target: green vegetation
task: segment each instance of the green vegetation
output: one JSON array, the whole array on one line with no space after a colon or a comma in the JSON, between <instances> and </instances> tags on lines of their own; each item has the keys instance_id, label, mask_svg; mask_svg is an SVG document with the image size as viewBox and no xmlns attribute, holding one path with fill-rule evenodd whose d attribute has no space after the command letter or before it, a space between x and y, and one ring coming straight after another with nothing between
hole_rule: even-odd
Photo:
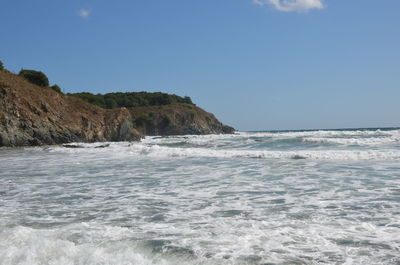
<instances>
[{"instance_id":1,"label":"green vegetation","mask_svg":"<svg viewBox=\"0 0 400 265\"><path fill-rule=\"evenodd\" d=\"M164 115L162 119L161 125L163 126L161 127L168 127L172 122L172 118L168 115Z\"/></svg>"},{"instance_id":2,"label":"green vegetation","mask_svg":"<svg viewBox=\"0 0 400 265\"><path fill-rule=\"evenodd\" d=\"M87 102L107 109L111 109L124 107L129 108L145 106L159 106L180 103L193 104L191 98L186 96L185 97L181 97L174 94L170 94L159 92L152 93L148 92L130 92L124 93L120 92L104 94L94 94L87 92L83 92L79 93L67 94L79 98ZM49 81L46 75L40 71L26 69L22 69L19 73L19 75L35 85L44 87L48 87L57 92L62 94L61 88L56 84L50 87L49 86ZM139 118L138 123L149 123L149 122ZM169 120L165 118L164 123L169 124ZM1 60L0 62L0 70L3 66Z\"/></svg>"},{"instance_id":3,"label":"green vegetation","mask_svg":"<svg viewBox=\"0 0 400 265\"><path fill-rule=\"evenodd\" d=\"M184 103L193 104L190 97L181 97L174 94L169 94L158 92L153 93L145 92L131 92L123 93L121 92L104 94L93 94L86 92L81 93L68 94L81 99L89 103L100 106L100 107L109 109L123 107L129 108L143 106L157 106L173 104L180 103Z\"/></svg>"},{"instance_id":4,"label":"green vegetation","mask_svg":"<svg viewBox=\"0 0 400 265\"><path fill-rule=\"evenodd\" d=\"M59 93L62 93L62 91L60 87L56 84L50 87L50 88L55 91Z\"/></svg>"},{"instance_id":5,"label":"green vegetation","mask_svg":"<svg viewBox=\"0 0 400 265\"><path fill-rule=\"evenodd\" d=\"M148 132L154 132L158 131L163 130L172 126L173 126L173 117L168 114L166 114L158 115L152 112L148 113L142 113L133 121L134 127Z\"/></svg>"},{"instance_id":6,"label":"green vegetation","mask_svg":"<svg viewBox=\"0 0 400 265\"><path fill-rule=\"evenodd\" d=\"M152 117L149 115L145 113L142 113L133 121L134 127L139 129L140 130L141 129L145 131L151 132L155 131L160 124L160 119L159 121L158 117ZM164 124L161 124L163 128L164 126L165 128Z\"/></svg>"},{"instance_id":7,"label":"green vegetation","mask_svg":"<svg viewBox=\"0 0 400 265\"><path fill-rule=\"evenodd\" d=\"M23 77L30 82L36 85L44 87L48 87L49 85L49 81L46 75L42 72L33 70L23 69L19 72L19 76Z\"/></svg>"},{"instance_id":8,"label":"green vegetation","mask_svg":"<svg viewBox=\"0 0 400 265\"><path fill-rule=\"evenodd\" d=\"M134 122L136 128L137 127L153 127L154 123L154 119L153 119L146 114L140 114L140 116L136 118Z\"/></svg>"},{"instance_id":9,"label":"green vegetation","mask_svg":"<svg viewBox=\"0 0 400 265\"><path fill-rule=\"evenodd\" d=\"M3 62L1 60L0 62L0 70L3 70L4 68Z\"/></svg>"}]
</instances>

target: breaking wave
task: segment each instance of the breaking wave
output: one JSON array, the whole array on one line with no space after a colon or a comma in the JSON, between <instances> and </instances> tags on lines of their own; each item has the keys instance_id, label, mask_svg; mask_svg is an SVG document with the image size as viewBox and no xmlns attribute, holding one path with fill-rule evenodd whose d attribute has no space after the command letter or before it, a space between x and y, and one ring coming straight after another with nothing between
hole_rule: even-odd
<instances>
[{"instance_id":1,"label":"breaking wave","mask_svg":"<svg viewBox=\"0 0 400 265\"><path fill-rule=\"evenodd\" d=\"M400 159L400 130L385 131L376 130L372 131L316 131L294 132L282 132L238 133L234 135L184 136L168 137L148 137L140 143L108 143L104 145L94 144L75 144L77 148L51 147L47 149L52 152L87 153L100 152L117 153L128 156L146 156L164 158L172 157L227 158L287 159L340 160L395 160Z\"/></svg>"},{"instance_id":2,"label":"breaking wave","mask_svg":"<svg viewBox=\"0 0 400 265\"><path fill-rule=\"evenodd\" d=\"M99 265L173 265L177 264L200 265L323 264L368 264L387 265L398 264L400 259L400 227L399 223L400 195L400 160L399 129L383 130L350 130L279 132L242 132L231 135L148 137L141 142L99 143L74 143L58 146L0 149L0 265L7 265L72 265L94 264Z\"/></svg>"}]
</instances>

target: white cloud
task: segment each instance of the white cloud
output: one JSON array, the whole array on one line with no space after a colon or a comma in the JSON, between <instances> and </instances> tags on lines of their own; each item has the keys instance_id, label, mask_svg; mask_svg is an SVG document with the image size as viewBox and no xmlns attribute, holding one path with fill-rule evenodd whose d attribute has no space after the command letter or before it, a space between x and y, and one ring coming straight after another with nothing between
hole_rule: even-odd
<instances>
[{"instance_id":1,"label":"white cloud","mask_svg":"<svg viewBox=\"0 0 400 265\"><path fill-rule=\"evenodd\" d=\"M312 9L320 9L324 8L323 0L253 0L253 3L262 6L266 4L270 4L274 6L277 10L288 12L305 12Z\"/></svg>"},{"instance_id":2,"label":"white cloud","mask_svg":"<svg viewBox=\"0 0 400 265\"><path fill-rule=\"evenodd\" d=\"M78 12L78 14L81 18L86 19L91 15L92 11L88 9L80 9Z\"/></svg>"}]
</instances>

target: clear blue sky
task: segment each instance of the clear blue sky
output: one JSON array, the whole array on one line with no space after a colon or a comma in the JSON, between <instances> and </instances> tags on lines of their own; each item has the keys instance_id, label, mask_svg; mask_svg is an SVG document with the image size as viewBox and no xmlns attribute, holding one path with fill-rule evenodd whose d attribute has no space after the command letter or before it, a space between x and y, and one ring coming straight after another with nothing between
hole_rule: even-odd
<instances>
[{"instance_id":1,"label":"clear blue sky","mask_svg":"<svg viewBox=\"0 0 400 265\"><path fill-rule=\"evenodd\" d=\"M88 91L95 93L118 91L160 91L190 96L196 104L215 114L223 122L241 130L326 128L400 126L400 0L290 0L286 2L279 0L115 0L1 0L0 57L7 69L17 72L22 68L41 70L47 74L51 82L59 84L66 92Z\"/></svg>"}]
</instances>

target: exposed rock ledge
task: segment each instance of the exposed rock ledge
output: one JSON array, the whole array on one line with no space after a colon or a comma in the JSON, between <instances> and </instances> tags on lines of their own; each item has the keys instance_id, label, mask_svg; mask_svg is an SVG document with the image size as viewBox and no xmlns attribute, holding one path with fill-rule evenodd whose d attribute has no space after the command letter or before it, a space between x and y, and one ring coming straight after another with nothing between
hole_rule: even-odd
<instances>
[{"instance_id":1,"label":"exposed rock ledge","mask_svg":"<svg viewBox=\"0 0 400 265\"><path fill-rule=\"evenodd\" d=\"M138 141L144 135L204 134L217 133L232 133L234 129L221 123L211 114L193 105L183 104L139 108L130 110L123 108L108 110L95 106L73 97L58 93L48 88L41 87L31 84L24 79L3 69L0 73L0 146L20 146L54 144L59 144L73 142L131 141Z\"/></svg>"}]
</instances>

